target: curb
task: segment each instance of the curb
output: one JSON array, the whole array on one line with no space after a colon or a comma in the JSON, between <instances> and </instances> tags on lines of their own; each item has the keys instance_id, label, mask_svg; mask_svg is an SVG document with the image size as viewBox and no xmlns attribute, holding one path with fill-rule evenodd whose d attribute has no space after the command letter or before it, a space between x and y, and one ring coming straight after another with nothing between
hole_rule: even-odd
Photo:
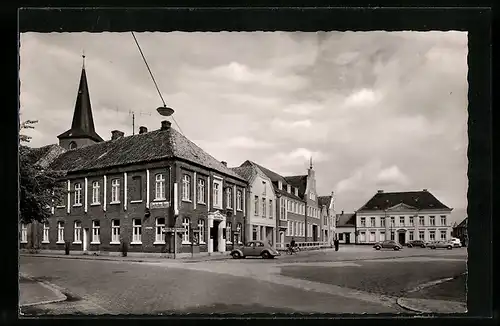
<instances>
[{"instance_id":1,"label":"curb","mask_svg":"<svg viewBox=\"0 0 500 326\"><path fill-rule=\"evenodd\" d=\"M38 283L39 284L53 292L58 297L57 299L41 301L33 303L20 304L19 306L20 308L47 304L60 302L65 301L67 300L67 296L62 293L59 289L59 287L46 281L42 281L36 280L30 276L26 274L22 273L18 274L24 278L25 278Z\"/></svg>"},{"instance_id":2,"label":"curb","mask_svg":"<svg viewBox=\"0 0 500 326\"><path fill-rule=\"evenodd\" d=\"M463 314L467 313L467 309L465 306L465 311L455 312L447 312L433 311L425 309L419 308L414 305L403 302L409 298L407 298L399 297L396 301L397 304L401 307L408 310L419 313L424 314ZM452 301L448 301L446 302L455 303L461 305L461 303ZM427 299L411 299L414 300L419 300L424 301Z\"/></svg>"}]
</instances>

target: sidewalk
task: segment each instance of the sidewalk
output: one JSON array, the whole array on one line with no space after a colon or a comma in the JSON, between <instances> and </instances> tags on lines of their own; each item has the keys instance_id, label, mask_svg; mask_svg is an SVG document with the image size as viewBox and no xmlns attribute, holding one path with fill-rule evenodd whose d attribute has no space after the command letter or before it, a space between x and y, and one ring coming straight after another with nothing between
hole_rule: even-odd
<instances>
[{"instance_id":1,"label":"sidewalk","mask_svg":"<svg viewBox=\"0 0 500 326\"><path fill-rule=\"evenodd\" d=\"M20 307L24 307L58 302L64 301L68 298L65 295L53 286L46 282L39 282L28 277L22 274L19 279L19 290L20 294L19 303Z\"/></svg>"},{"instance_id":2,"label":"sidewalk","mask_svg":"<svg viewBox=\"0 0 500 326\"><path fill-rule=\"evenodd\" d=\"M448 314L467 313L467 307L466 303L457 302L453 301L439 300L428 299L406 298L398 298L397 303L402 307L409 310L420 313L431 313Z\"/></svg>"}]
</instances>

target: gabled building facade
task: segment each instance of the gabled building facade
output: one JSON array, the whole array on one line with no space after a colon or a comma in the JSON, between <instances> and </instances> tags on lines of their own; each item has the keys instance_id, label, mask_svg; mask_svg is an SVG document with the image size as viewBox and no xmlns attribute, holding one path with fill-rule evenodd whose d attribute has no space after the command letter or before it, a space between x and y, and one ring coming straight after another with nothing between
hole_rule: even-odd
<instances>
[{"instance_id":1,"label":"gabled building facade","mask_svg":"<svg viewBox=\"0 0 500 326\"><path fill-rule=\"evenodd\" d=\"M426 189L421 191L407 192L386 192L380 190L363 206L356 213L356 224L358 236L357 241L358 244L370 244L385 240L395 240L403 244L413 240L434 241L443 240L445 241L450 239L452 229L449 217L452 209L442 203Z\"/></svg>"},{"instance_id":2,"label":"gabled building facade","mask_svg":"<svg viewBox=\"0 0 500 326\"><path fill-rule=\"evenodd\" d=\"M191 245L196 245L201 252L223 252L243 241L245 212L246 180L197 146L172 127L169 121L162 121L160 129L148 132L147 128L141 126L139 134L125 137L123 132L113 130L111 140L104 141L95 133L84 69L83 70L71 129L59 136L60 147L65 148L48 166L52 169L66 172L62 182L67 192L53 208L53 216L41 226L41 237L40 250L65 250L65 243L70 242L70 251L85 252L119 252L123 243L127 243L129 252L172 253L186 253L191 251Z\"/></svg>"},{"instance_id":3,"label":"gabled building facade","mask_svg":"<svg viewBox=\"0 0 500 326\"><path fill-rule=\"evenodd\" d=\"M248 240L259 240L271 243L274 247L276 243L276 226L277 204L274 188L270 179L257 165L247 160L248 164L243 164L239 167L232 168L232 170L242 176L249 184L247 191L246 206L247 216L245 229L246 231L245 238Z\"/></svg>"},{"instance_id":4,"label":"gabled building facade","mask_svg":"<svg viewBox=\"0 0 500 326\"><path fill-rule=\"evenodd\" d=\"M336 214L336 236L340 243L349 244L356 244L356 213L346 213L345 214L343 210L340 214Z\"/></svg>"},{"instance_id":5,"label":"gabled building facade","mask_svg":"<svg viewBox=\"0 0 500 326\"><path fill-rule=\"evenodd\" d=\"M336 217L334 203L334 196L333 191L331 196L318 196L318 203L320 208L321 224L321 241L332 245L336 232Z\"/></svg>"}]
</instances>

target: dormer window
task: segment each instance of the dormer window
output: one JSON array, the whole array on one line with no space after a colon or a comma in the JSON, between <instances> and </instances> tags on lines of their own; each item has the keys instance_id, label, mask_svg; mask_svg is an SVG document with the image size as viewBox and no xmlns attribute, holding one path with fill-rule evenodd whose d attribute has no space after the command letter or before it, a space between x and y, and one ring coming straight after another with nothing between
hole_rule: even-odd
<instances>
[{"instance_id":1,"label":"dormer window","mask_svg":"<svg viewBox=\"0 0 500 326\"><path fill-rule=\"evenodd\" d=\"M283 189L283 186L282 181L278 181L278 189L281 190Z\"/></svg>"},{"instance_id":2,"label":"dormer window","mask_svg":"<svg viewBox=\"0 0 500 326\"><path fill-rule=\"evenodd\" d=\"M72 141L71 143L70 141L69 148L70 150L78 148L77 147L77 146L76 142Z\"/></svg>"},{"instance_id":3,"label":"dormer window","mask_svg":"<svg viewBox=\"0 0 500 326\"><path fill-rule=\"evenodd\" d=\"M298 196L298 187L297 189L295 186L294 191L295 196Z\"/></svg>"},{"instance_id":4,"label":"dormer window","mask_svg":"<svg viewBox=\"0 0 500 326\"><path fill-rule=\"evenodd\" d=\"M290 193L291 193L291 186L289 185L287 185L287 192Z\"/></svg>"}]
</instances>

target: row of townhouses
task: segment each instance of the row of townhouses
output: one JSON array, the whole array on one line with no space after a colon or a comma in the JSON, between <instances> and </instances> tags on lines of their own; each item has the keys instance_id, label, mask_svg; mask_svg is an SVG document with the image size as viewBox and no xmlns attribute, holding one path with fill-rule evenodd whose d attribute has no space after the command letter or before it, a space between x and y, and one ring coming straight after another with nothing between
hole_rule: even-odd
<instances>
[{"instance_id":1,"label":"row of townhouses","mask_svg":"<svg viewBox=\"0 0 500 326\"><path fill-rule=\"evenodd\" d=\"M95 130L85 68L83 66L71 128L58 136L59 144L30 150L38 162L51 169L65 172L61 181L66 193L52 208L52 217L43 223L22 224L20 233L21 249L35 246L43 250L65 250L65 245L69 242L71 251L94 252L119 252L122 243L127 243L129 252L157 253L190 252L195 244L200 252L224 252L248 240L262 240L281 247L293 238L298 242L321 242L330 244L335 236L334 195L318 196L312 161L306 175L282 176L251 161L246 161L238 167L228 168L227 163L215 159L173 128L169 121L162 121L160 129L151 131L141 126L137 135L125 136L122 131L112 130L110 140L104 141Z\"/></svg>"},{"instance_id":2,"label":"row of townhouses","mask_svg":"<svg viewBox=\"0 0 500 326\"><path fill-rule=\"evenodd\" d=\"M441 240L446 241L452 237L452 227L450 216L452 209L446 206L427 190L423 189L422 191L406 192L386 192L380 190L364 205L354 213L341 213L336 215L336 230L339 241L343 243L370 244L386 240L395 240L402 244L412 240L435 241Z\"/></svg>"}]
</instances>

